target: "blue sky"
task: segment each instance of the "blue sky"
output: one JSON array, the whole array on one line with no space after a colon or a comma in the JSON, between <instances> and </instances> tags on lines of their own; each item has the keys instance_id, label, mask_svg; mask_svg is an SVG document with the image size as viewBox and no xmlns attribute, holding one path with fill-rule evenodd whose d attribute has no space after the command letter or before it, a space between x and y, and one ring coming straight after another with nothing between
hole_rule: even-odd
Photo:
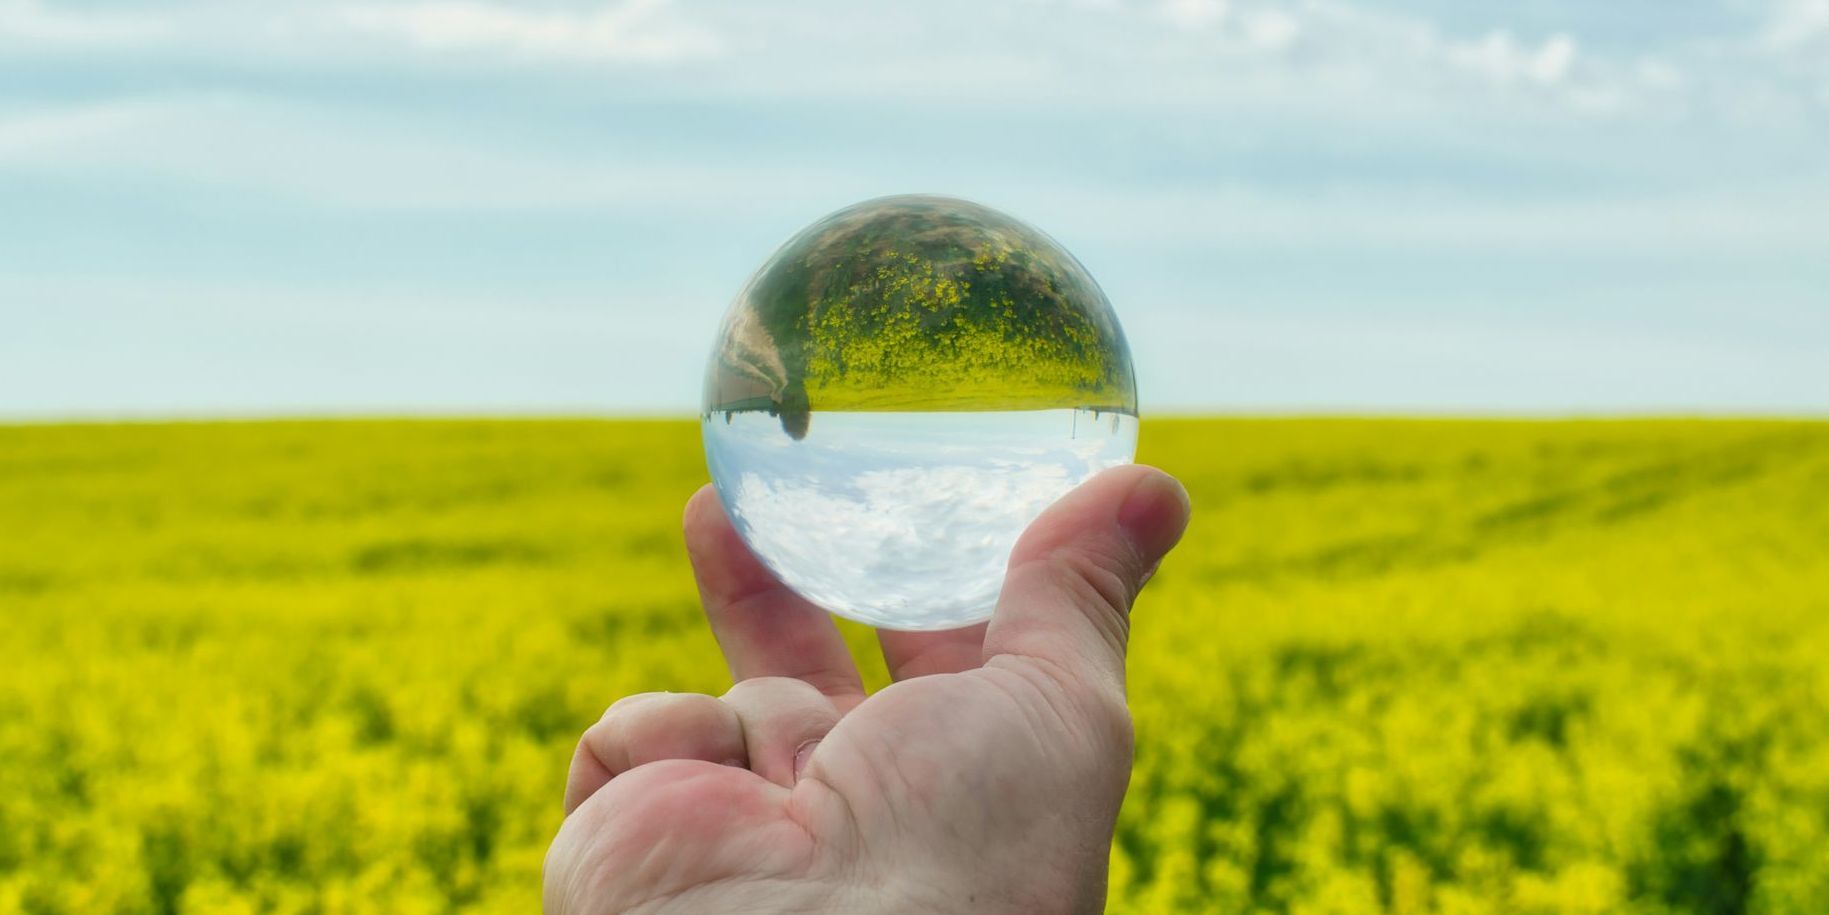
<instances>
[{"instance_id":1,"label":"blue sky","mask_svg":"<svg viewBox=\"0 0 1829 915\"><path fill-rule=\"evenodd\" d=\"M796 229L843 204L886 193L941 192L975 199L1027 219L1065 242L1101 280L1127 327L1147 411L1760 412L1829 411L1829 0L1460 3L952 0L916 4L700 2L535 3L500 0L192 0L158 4L0 0L0 416L397 412L692 412L716 321L749 272Z\"/></svg>"}]
</instances>

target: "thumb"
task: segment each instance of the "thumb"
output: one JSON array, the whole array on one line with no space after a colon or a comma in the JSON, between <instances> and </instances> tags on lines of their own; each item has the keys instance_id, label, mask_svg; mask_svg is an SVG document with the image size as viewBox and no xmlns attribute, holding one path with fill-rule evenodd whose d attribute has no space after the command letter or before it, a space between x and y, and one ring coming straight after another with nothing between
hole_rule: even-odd
<instances>
[{"instance_id":1,"label":"thumb","mask_svg":"<svg viewBox=\"0 0 1829 915\"><path fill-rule=\"evenodd\" d=\"M1155 567L1180 538L1188 522L1191 507L1184 487L1166 473L1143 465L1128 465L1104 471L1057 501L1030 525L1014 548L999 603L985 636L985 658L1007 655L1038 659L1086 685L1122 688L1131 603Z\"/></svg>"}]
</instances>

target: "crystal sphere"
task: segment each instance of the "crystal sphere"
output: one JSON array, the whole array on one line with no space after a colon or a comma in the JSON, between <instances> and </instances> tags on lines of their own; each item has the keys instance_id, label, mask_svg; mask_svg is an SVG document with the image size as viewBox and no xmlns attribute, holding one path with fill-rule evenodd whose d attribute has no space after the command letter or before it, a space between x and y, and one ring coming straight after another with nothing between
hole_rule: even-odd
<instances>
[{"instance_id":1,"label":"crystal sphere","mask_svg":"<svg viewBox=\"0 0 1829 915\"><path fill-rule=\"evenodd\" d=\"M702 428L709 470L723 506L748 547L786 586L832 613L886 629L950 629L986 620L996 604L1010 553L1019 535L1048 505L1098 471L1133 459L1138 426L1134 375L1128 346L1108 300L1083 266L1052 238L1012 217L967 201L934 196L896 196L867 201L830 214L793 237L760 267L735 299L721 325L705 381Z\"/></svg>"}]
</instances>

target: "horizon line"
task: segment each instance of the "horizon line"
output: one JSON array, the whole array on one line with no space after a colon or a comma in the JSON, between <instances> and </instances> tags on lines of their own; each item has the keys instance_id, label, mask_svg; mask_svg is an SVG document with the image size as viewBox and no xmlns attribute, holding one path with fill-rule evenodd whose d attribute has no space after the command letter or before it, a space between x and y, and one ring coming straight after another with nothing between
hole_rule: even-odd
<instances>
[{"instance_id":1,"label":"horizon line","mask_svg":"<svg viewBox=\"0 0 1829 915\"><path fill-rule=\"evenodd\" d=\"M506 410L416 409L308 410L101 411L46 414L0 412L0 427L247 424L274 423L453 422L696 422L703 419L698 411L625 409L610 411L554 410ZM1817 409L1735 409L1686 407L1415 409L1320 406L1299 408L1166 409L1139 413L1139 421L1260 420L1324 421L1470 421L1509 422L1656 421L1777 422L1829 422L1829 406Z\"/></svg>"}]
</instances>

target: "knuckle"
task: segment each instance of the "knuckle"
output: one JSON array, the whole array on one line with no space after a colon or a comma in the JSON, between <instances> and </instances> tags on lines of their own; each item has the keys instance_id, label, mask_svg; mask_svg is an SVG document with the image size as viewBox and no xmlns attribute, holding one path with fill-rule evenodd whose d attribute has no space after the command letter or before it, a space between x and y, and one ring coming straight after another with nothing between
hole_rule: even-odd
<instances>
[{"instance_id":1,"label":"knuckle","mask_svg":"<svg viewBox=\"0 0 1829 915\"><path fill-rule=\"evenodd\" d=\"M724 700L740 720L745 721L745 728L756 727L768 729L785 728L798 731L825 730L838 719L837 710L830 700L813 685L795 678L779 677L766 677L744 680L734 685L725 695Z\"/></svg>"},{"instance_id":2,"label":"knuckle","mask_svg":"<svg viewBox=\"0 0 1829 915\"><path fill-rule=\"evenodd\" d=\"M1081 551L1064 551L1051 558L1058 571L1052 578L1066 591L1065 599L1082 608L1102 639L1112 648L1121 650L1128 640L1129 628L1129 610L1134 594L1134 587L1124 575L1097 557Z\"/></svg>"},{"instance_id":3,"label":"knuckle","mask_svg":"<svg viewBox=\"0 0 1829 915\"><path fill-rule=\"evenodd\" d=\"M701 694L682 694L667 702L649 706L644 721L664 722L668 727L687 728L709 728L728 722L734 718L734 714L727 704L715 697Z\"/></svg>"},{"instance_id":4,"label":"knuckle","mask_svg":"<svg viewBox=\"0 0 1829 915\"><path fill-rule=\"evenodd\" d=\"M1122 555L1120 550L1088 548L1084 545L1059 551L1053 557L1070 578L1076 579L1090 589L1099 600L1103 608L1121 612L1128 608L1134 596L1134 557Z\"/></svg>"},{"instance_id":5,"label":"knuckle","mask_svg":"<svg viewBox=\"0 0 1829 915\"><path fill-rule=\"evenodd\" d=\"M751 677L737 682L725 693L726 699L792 700L801 700L817 698L821 695L816 687L801 679L782 676Z\"/></svg>"},{"instance_id":6,"label":"knuckle","mask_svg":"<svg viewBox=\"0 0 1829 915\"><path fill-rule=\"evenodd\" d=\"M634 707L641 704L664 698L674 694L666 692L645 692L628 695L620 698L611 703L605 710L599 720L609 718L612 714L625 713Z\"/></svg>"},{"instance_id":7,"label":"knuckle","mask_svg":"<svg viewBox=\"0 0 1829 915\"><path fill-rule=\"evenodd\" d=\"M718 699L701 694L658 692L639 694L619 700L607 709L599 721L586 731L584 740L610 744L639 742L662 730L673 729L691 729L718 724L729 714Z\"/></svg>"}]
</instances>

